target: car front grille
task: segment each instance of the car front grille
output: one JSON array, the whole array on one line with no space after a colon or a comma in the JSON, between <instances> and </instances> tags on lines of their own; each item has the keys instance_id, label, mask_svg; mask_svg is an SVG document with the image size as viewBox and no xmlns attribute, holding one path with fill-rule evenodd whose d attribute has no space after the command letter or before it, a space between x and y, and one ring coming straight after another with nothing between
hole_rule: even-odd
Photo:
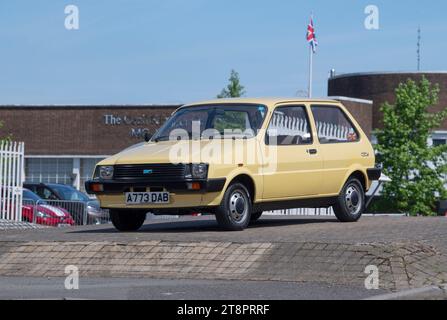
<instances>
[{"instance_id":1,"label":"car front grille","mask_svg":"<svg viewBox=\"0 0 447 320\"><path fill-rule=\"evenodd\" d=\"M153 181L176 181L183 180L185 175L186 166L183 164L143 164L139 165L116 165L114 168L114 180L130 180Z\"/></svg>"}]
</instances>

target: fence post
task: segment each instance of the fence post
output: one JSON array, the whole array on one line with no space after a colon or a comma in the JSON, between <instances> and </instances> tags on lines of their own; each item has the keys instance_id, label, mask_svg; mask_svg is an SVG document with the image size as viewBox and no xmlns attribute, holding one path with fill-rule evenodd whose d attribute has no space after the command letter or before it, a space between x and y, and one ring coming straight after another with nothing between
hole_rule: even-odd
<instances>
[{"instance_id":1,"label":"fence post","mask_svg":"<svg viewBox=\"0 0 447 320\"><path fill-rule=\"evenodd\" d=\"M22 204L23 194L24 146L24 142L11 142L1 141L0 144L0 219L18 221L22 221Z\"/></svg>"},{"instance_id":2,"label":"fence post","mask_svg":"<svg viewBox=\"0 0 447 320\"><path fill-rule=\"evenodd\" d=\"M4 219L4 199L3 192L4 194L3 179L3 170L4 146L4 141L0 141L0 219Z\"/></svg>"},{"instance_id":3,"label":"fence post","mask_svg":"<svg viewBox=\"0 0 447 320\"><path fill-rule=\"evenodd\" d=\"M84 210L83 215L83 226L88 225L88 203L83 203Z\"/></svg>"}]
</instances>

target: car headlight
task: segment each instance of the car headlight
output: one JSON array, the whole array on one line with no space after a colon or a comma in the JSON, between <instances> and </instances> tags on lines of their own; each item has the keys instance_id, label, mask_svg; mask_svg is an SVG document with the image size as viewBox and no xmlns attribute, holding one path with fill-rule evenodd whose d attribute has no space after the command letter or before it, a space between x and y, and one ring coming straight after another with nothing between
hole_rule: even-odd
<instances>
[{"instance_id":1,"label":"car headlight","mask_svg":"<svg viewBox=\"0 0 447 320\"><path fill-rule=\"evenodd\" d=\"M41 211L37 211L37 217L42 218L52 218L52 216Z\"/></svg>"},{"instance_id":2,"label":"car headlight","mask_svg":"<svg viewBox=\"0 0 447 320\"><path fill-rule=\"evenodd\" d=\"M208 176L208 171L209 165L207 164L202 163L200 164L192 164L187 166L186 171L185 178L190 179L206 179Z\"/></svg>"},{"instance_id":3,"label":"car headlight","mask_svg":"<svg viewBox=\"0 0 447 320\"><path fill-rule=\"evenodd\" d=\"M114 167L112 166L100 166L99 169L99 178L106 180L110 180L113 179L114 169Z\"/></svg>"}]
</instances>

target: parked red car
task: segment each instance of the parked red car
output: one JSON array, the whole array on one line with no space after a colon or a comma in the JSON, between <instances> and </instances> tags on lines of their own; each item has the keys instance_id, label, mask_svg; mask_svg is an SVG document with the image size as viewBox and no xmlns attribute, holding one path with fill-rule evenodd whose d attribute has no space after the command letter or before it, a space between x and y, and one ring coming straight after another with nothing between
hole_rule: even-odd
<instances>
[{"instance_id":1,"label":"parked red car","mask_svg":"<svg viewBox=\"0 0 447 320\"><path fill-rule=\"evenodd\" d=\"M52 226L54 227L71 226L75 225L75 222L69 212L62 208L56 207L49 205L42 199L38 196L29 190L25 189L24 188L23 193L22 220L29 222L34 222L41 225Z\"/></svg>"}]
</instances>

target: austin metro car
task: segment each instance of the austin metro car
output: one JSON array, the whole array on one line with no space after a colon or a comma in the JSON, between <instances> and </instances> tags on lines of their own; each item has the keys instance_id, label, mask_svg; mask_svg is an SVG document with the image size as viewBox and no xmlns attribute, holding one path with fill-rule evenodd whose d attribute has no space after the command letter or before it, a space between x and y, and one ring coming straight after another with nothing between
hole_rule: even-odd
<instances>
[{"instance_id":1,"label":"austin metro car","mask_svg":"<svg viewBox=\"0 0 447 320\"><path fill-rule=\"evenodd\" d=\"M336 217L342 222L357 222L365 210L365 194L370 188L373 181L379 179L381 172L375 166L375 156L373 148L367 136L354 118L340 102L332 100L280 99L228 99L210 101L186 105L177 110L152 138L100 162L96 167L93 178L86 182L86 190L98 198L102 208L109 209L114 226L121 231L136 231L143 225L147 213L182 215L197 213L214 214L219 225L224 229L232 231L242 230L261 217L263 212L283 209L333 207Z\"/></svg>"}]
</instances>

